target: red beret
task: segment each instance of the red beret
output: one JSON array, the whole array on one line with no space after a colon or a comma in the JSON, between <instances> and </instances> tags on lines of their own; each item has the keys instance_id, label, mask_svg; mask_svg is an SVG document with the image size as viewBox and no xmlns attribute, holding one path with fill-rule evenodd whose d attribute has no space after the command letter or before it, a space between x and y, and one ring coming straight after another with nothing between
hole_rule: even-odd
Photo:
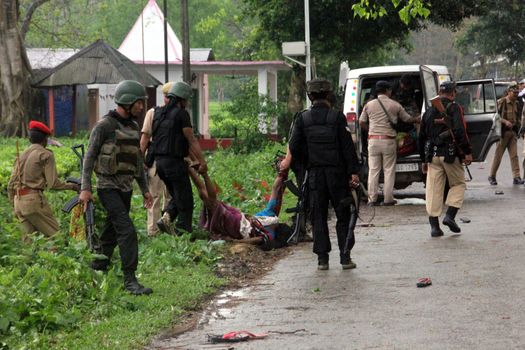
<instances>
[{"instance_id":1,"label":"red beret","mask_svg":"<svg viewBox=\"0 0 525 350\"><path fill-rule=\"evenodd\" d=\"M35 129L44 133L48 135L51 135L51 131L48 126L47 127L44 123L37 121L30 121L29 125L29 129L31 130Z\"/></svg>"}]
</instances>

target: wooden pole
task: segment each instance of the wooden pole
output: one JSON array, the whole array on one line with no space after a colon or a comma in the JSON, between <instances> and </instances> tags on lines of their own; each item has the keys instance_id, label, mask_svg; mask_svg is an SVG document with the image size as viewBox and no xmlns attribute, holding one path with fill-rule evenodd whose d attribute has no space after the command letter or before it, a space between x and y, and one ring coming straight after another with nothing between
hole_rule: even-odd
<instances>
[{"instance_id":1,"label":"wooden pole","mask_svg":"<svg viewBox=\"0 0 525 350\"><path fill-rule=\"evenodd\" d=\"M166 84L169 80L168 57L168 45L167 24L167 18L168 14L167 9L167 0L164 0L163 4L164 18L164 54L165 82Z\"/></svg>"}]
</instances>

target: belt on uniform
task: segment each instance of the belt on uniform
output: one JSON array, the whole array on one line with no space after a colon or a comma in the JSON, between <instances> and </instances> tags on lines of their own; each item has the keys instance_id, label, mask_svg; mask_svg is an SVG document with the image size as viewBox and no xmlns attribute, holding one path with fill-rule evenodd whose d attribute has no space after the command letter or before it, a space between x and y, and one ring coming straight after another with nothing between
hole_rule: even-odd
<instances>
[{"instance_id":1,"label":"belt on uniform","mask_svg":"<svg viewBox=\"0 0 525 350\"><path fill-rule=\"evenodd\" d=\"M383 135L368 135L368 139L396 139L396 137L395 136Z\"/></svg>"},{"instance_id":2,"label":"belt on uniform","mask_svg":"<svg viewBox=\"0 0 525 350\"><path fill-rule=\"evenodd\" d=\"M22 189L18 189L17 192L18 196L21 196L26 195L32 193L40 193L41 191L42 190L27 188L20 188Z\"/></svg>"}]
</instances>

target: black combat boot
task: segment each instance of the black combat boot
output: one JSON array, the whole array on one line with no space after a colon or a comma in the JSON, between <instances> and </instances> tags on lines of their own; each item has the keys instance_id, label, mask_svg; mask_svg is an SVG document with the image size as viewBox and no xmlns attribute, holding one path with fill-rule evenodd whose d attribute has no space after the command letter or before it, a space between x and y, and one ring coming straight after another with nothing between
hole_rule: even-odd
<instances>
[{"instance_id":1,"label":"black combat boot","mask_svg":"<svg viewBox=\"0 0 525 350\"><path fill-rule=\"evenodd\" d=\"M124 272L124 288L132 294L137 295L147 295L152 293L153 292L151 288L147 288L141 285L137 280L134 271L129 271L131 272Z\"/></svg>"},{"instance_id":2,"label":"black combat boot","mask_svg":"<svg viewBox=\"0 0 525 350\"><path fill-rule=\"evenodd\" d=\"M437 217L429 217L429 222L431 226L431 236L434 237L439 237L444 235L444 234L440 227L439 222L439 218Z\"/></svg>"},{"instance_id":3,"label":"black combat boot","mask_svg":"<svg viewBox=\"0 0 525 350\"><path fill-rule=\"evenodd\" d=\"M459 208L449 206L448 208L445 216L442 223L447 226L448 226L451 231L455 233L458 233L462 231L455 221L455 217L459 209Z\"/></svg>"},{"instance_id":4,"label":"black combat boot","mask_svg":"<svg viewBox=\"0 0 525 350\"><path fill-rule=\"evenodd\" d=\"M318 254L318 270L328 270L329 268L329 256L326 252L325 254Z\"/></svg>"}]
</instances>

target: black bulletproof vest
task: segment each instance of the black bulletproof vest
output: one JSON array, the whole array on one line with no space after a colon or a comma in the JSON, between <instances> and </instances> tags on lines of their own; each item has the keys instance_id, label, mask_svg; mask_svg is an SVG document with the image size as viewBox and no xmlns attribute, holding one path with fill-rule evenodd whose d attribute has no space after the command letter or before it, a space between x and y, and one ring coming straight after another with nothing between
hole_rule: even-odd
<instances>
[{"instance_id":1,"label":"black bulletproof vest","mask_svg":"<svg viewBox=\"0 0 525 350\"><path fill-rule=\"evenodd\" d=\"M177 119L182 109L176 107L169 110L165 107L156 108L154 114L152 130L152 141L156 155L177 157L179 158L186 157L189 153L189 144L183 133L181 122Z\"/></svg>"},{"instance_id":2,"label":"black bulletproof vest","mask_svg":"<svg viewBox=\"0 0 525 350\"><path fill-rule=\"evenodd\" d=\"M448 129L446 125L442 124L435 124L433 120L442 118L441 114L433 107L431 107L428 112L430 114L428 119L427 128L426 132L429 138L433 145L440 147L441 146L445 147L449 143L443 141L451 141L449 140L444 140L439 137L440 134L446 132ZM449 108L452 103L448 101L442 100L444 107L445 105L445 109L448 113Z\"/></svg>"},{"instance_id":3,"label":"black bulletproof vest","mask_svg":"<svg viewBox=\"0 0 525 350\"><path fill-rule=\"evenodd\" d=\"M336 123L337 117L337 112L332 109L327 109L326 114L323 109L319 110L315 110L316 115L314 116L311 110L306 111L302 114L307 143L308 155L308 167L333 167L342 165L337 134L337 127Z\"/></svg>"}]
</instances>

